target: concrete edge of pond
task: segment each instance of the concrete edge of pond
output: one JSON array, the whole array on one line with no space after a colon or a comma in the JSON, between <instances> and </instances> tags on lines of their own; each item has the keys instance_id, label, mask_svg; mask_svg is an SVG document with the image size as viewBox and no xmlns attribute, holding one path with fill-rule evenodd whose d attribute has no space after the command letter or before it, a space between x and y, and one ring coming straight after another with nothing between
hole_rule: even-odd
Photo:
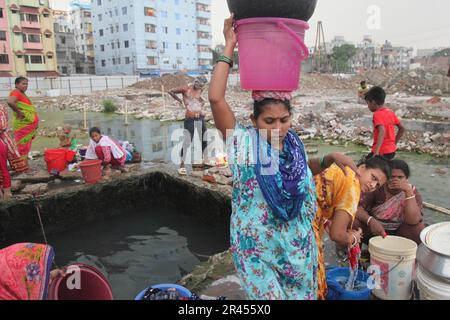
<instances>
[{"instance_id":1,"label":"concrete edge of pond","mask_svg":"<svg viewBox=\"0 0 450 320\"><path fill-rule=\"evenodd\" d=\"M173 167L163 164L158 164L153 167L135 172L126 173L111 180L92 185L79 185L51 191L45 195L36 197L45 230L48 235L69 230L86 223L97 221L121 214L126 209L130 210L137 205L165 204L174 205L179 212L190 216L205 224L229 223L231 208L230 196L231 188L227 186L210 185L198 178L186 176L179 176ZM0 242L8 244L19 242L28 242L39 238L43 243L43 238L35 205L32 196L20 196L22 197L0 203Z\"/></svg>"}]
</instances>

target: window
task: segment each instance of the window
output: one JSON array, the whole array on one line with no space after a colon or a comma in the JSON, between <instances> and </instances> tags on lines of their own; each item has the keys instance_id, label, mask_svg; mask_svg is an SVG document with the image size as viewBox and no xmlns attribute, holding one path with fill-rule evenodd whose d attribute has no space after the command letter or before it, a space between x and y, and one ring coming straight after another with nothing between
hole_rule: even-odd
<instances>
[{"instance_id":1,"label":"window","mask_svg":"<svg viewBox=\"0 0 450 320\"><path fill-rule=\"evenodd\" d=\"M181 43L177 43L176 45L176 49L179 50L183 49L182 48L182 44Z\"/></svg>"},{"instance_id":2,"label":"window","mask_svg":"<svg viewBox=\"0 0 450 320\"><path fill-rule=\"evenodd\" d=\"M169 47L169 43L167 42L163 42L163 49L168 49Z\"/></svg>"},{"instance_id":3,"label":"window","mask_svg":"<svg viewBox=\"0 0 450 320\"><path fill-rule=\"evenodd\" d=\"M127 40L128 41L124 41L124 46L125 48L129 48L129 41Z\"/></svg>"},{"instance_id":4,"label":"window","mask_svg":"<svg viewBox=\"0 0 450 320\"><path fill-rule=\"evenodd\" d=\"M41 42L41 38L40 35L30 34L23 34L23 42L27 43L39 43Z\"/></svg>"},{"instance_id":5,"label":"window","mask_svg":"<svg viewBox=\"0 0 450 320\"><path fill-rule=\"evenodd\" d=\"M181 28L176 28L176 35L181 35Z\"/></svg>"},{"instance_id":6,"label":"window","mask_svg":"<svg viewBox=\"0 0 450 320\"><path fill-rule=\"evenodd\" d=\"M181 0L175 0L175 5L179 5L180 1Z\"/></svg>"},{"instance_id":7,"label":"window","mask_svg":"<svg viewBox=\"0 0 450 320\"><path fill-rule=\"evenodd\" d=\"M60 39L62 44L65 44L66 42L66 37L65 36L61 36Z\"/></svg>"},{"instance_id":8,"label":"window","mask_svg":"<svg viewBox=\"0 0 450 320\"><path fill-rule=\"evenodd\" d=\"M152 56L148 56L147 59L147 64L150 65L156 65L157 63L157 58Z\"/></svg>"},{"instance_id":9,"label":"window","mask_svg":"<svg viewBox=\"0 0 450 320\"><path fill-rule=\"evenodd\" d=\"M181 19L181 15L178 13L176 13L175 16L176 20L180 20Z\"/></svg>"},{"instance_id":10,"label":"window","mask_svg":"<svg viewBox=\"0 0 450 320\"><path fill-rule=\"evenodd\" d=\"M130 57L125 57L125 64L130 64Z\"/></svg>"},{"instance_id":11,"label":"window","mask_svg":"<svg viewBox=\"0 0 450 320\"><path fill-rule=\"evenodd\" d=\"M156 14L155 9L149 7L145 7L144 10L144 15L147 16L156 16Z\"/></svg>"},{"instance_id":12,"label":"window","mask_svg":"<svg viewBox=\"0 0 450 320\"><path fill-rule=\"evenodd\" d=\"M157 49L157 42L153 40L146 40L146 48L149 49Z\"/></svg>"},{"instance_id":13,"label":"window","mask_svg":"<svg viewBox=\"0 0 450 320\"><path fill-rule=\"evenodd\" d=\"M3 18L4 17L3 13L3 9L1 7L0 10L0 18Z\"/></svg>"},{"instance_id":14,"label":"window","mask_svg":"<svg viewBox=\"0 0 450 320\"><path fill-rule=\"evenodd\" d=\"M6 31L0 31L0 41L4 41L8 40L6 38Z\"/></svg>"},{"instance_id":15,"label":"window","mask_svg":"<svg viewBox=\"0 0 450 320\"><path fill-rule=\"evenodd\" d=\"M102 45L100 45L100 49L103 53L105 51L105 47L102 43Z\"/></svg>"},{"instance_id":16,"label":"window","mask_svg":"<svg viewBox=\"0 0 450 320\"><path fill-rule=\"evenodd\" d=\"M155 144L152 144L152 152L159 152L163 150L162 142L159 142Z\"/></svg>"},{"instance_id":17,"label":"window","mask_svg":"<svg viewBox=\"0 0 450 320\"><path fill-rule=\"evenodd\" d=\"M117 42L117 48L120 49L120 42Z\"/></svg>"},{"instance_id":18,"label":"window","mask_svg":"<svg viewBox=\"0 0 450 320\"><path fill-rule=\"evenodd\" d=\"M0 64L9 64L9 56L6 54L0 54Z\"/></svg>"},{"instance_id":19,"label":"window","mask_svg":"<svg viewBox=\"0 0 450 320\"><path fill-rule=\"evenodd\" d=\"M99 14L98 17L98 21L102 21L102 14Z\"/></svg>"},{"instance_id":20,"label":"window","mask_svg":"<svg viewBox=\"0 0 450 320\"><path fill-rule=\"evenodd\" d=\"M26 55L25 58L25 62L28 64L41 64L45 63L44 57L40 55Z\"/></svg>"},{"instance_id":21,"label":"window","mask_svg":"<svg viewBox=\"0 0 450 320\"><path fill-rule=\"evenodd\" d=\"M115 45L113 41L111 44L111 48L114 49L115 49Z\"/></svg>"},{"instance_id":22,"label":"window","mask_svg":"<svg viewBox=\"0 0 450 320\"><path fill-rule=\"evenodd\" d=\"M145 32L151 33L155 33L156 31L156 25L150 24L145 24Z\"/></svg>"},{"instance_id":23,"label":"window","mask_svg":"<svg viewBox=\"0 0 450 320\"><path fill-rule=\"evenodd\" d=\"M168 12L166 11L161 11L161 15L163 18L167 18L168 16Z\"/></svg>"},{"instance_id":24,"label":"window","mask_svg":"<svg viewBox=\"0 0 450 320\"><path fill-rule=\"evenodd\" d=\"M119 9L115 8L115 15L118 16L118 10Z\"/></svg>"},{"instance_id":25,"label":"window","mask_svg":"<svg viewBox=\"0 0 450 320\"><path fill-rule=\"evenodd\" d=\"M128 24L123 24L123 31L126 32L128 31Z\"/></svg>"},{"instance_id":26,"label":"window","mask_svg":"<svg viewBox=\"0 0 450 320\"><path fill-rule=\"evenodd\" d=\"M106 60L102 60L101 63L102 67L106 67Z\"/></svg>"},{"instance_id":27,"label":"window","mask_svg":"<svg viewBox=\"0 0 450 320\"><path fill-rule=\"evenodd\" d=\"M116 65L116 60L114 57L112 60L112 64L115 65Z\"/></svg>"},{"instance_id":28,"label":"window","mask_svg":"<svg viewBox=\"0 0 450 320\"><path fill-rule=\"evenodd\" d=\"M111 11L109 11L109 14L112 19L113 16L113 12Z\"/></svg>"},{"instance_id":29,"label":"window","mask_svg":"<svg viewBox=\"0 0 450 320\"><path fill-rule=\"evenodd\" d=\"M127 15L127 7L123 7L122 10L122 15Z\"/></svg>"},{"instance_id":30,"label":"window","mask_svg":"<svg viewBox=\"0 0 450 320\"><path fill-rule=\"evenodd\" d=\"M103 36L104 34L104 33L103 29L100 29L99 32L100 36Z\"/></svg>"},{"instance_id":31,"label":"window","mask_svg":"<svg viewBox=\"0 0 450 320\"><path fill-rule=\"evenodd\" d=\"M115 33L114 32L114 27L112 26L111 25L110 30L111 34Z\"/></svg>"},{"instance_id":32,"label":"window","mask_svg":"<svg viewBox=\"0 0 450 320\"><path fill-rule=\"evenodd\" d=\"M168 27L163 27L163 33L168 34Z\"/></svg>"},{"instance_id":33,"label":"window","mask_svg":"<svg viewBox=\"0 0 450 320\"><path fill-rule=\"evenodd\" d=\"M121 62L121 58L119 57L117 60L117 64L119 64L120 66Z\"/></svg>"},{"instance_id":34,"label":"window","mask_svg":"<svg viewBox=\"0 0 450 320\"><path fill-rule=\"evenodd\" d=\"M118 34L119 30L119 25L117 23L116 27L116 31Z\"/></svg>"},{"instance_id":35,"label":"window","mask_svg":"<svg viewBox=\"0 0 450 320\"><path fill-rule=\"evenodd\" d=\"M101 4L101 0L97 0L97 5L100 6L101 6L102 2Z\"/></svg>"}]
</instances>

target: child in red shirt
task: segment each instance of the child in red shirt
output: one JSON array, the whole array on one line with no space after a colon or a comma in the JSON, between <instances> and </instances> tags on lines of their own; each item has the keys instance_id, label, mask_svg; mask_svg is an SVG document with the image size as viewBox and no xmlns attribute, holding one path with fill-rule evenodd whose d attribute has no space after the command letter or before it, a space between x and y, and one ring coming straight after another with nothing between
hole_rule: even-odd
<instances>
[{"instance_id":1,"label":"child in red shirt","mask_svg":"<svg viewBox=\"0 0 450 320\"><path fill-rule=\"evenodd\" d=\"M368 158L375 156L380 156L388 160L392 160L395 156L397 149L397 144L404 134L406 130L405 129L398 118L392 110L384 106L386 95L385 91L381 87L377 86L369 90L365 97L369 109L373 114L374 140L371 152L368 156ZM399 128L397 134L395 134L395 127Z\"/></svg>"}]
</instances>

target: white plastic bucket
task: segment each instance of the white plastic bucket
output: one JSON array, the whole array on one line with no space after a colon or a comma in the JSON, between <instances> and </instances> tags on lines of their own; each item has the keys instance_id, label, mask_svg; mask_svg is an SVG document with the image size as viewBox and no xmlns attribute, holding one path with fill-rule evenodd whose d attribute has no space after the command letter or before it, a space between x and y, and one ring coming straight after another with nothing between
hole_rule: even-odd
<instances>
[{"instance_id":1,"label":"white plastic bucket","mask_svg":"<svg viewBox=\"0 0 450 320\"><path fill-rule=\"evenodd\" d=\"M389 236L385 238L379 237L371 238L369 242L369 251L370 255L371 271L374 272L375 287L372 292L378 298L384 300L409 300L412 295L412 280L414 279L417 245L414 241L404 238L393 236Z\"/></svg>"},{"instance_id":2,"label":"white plastic bucket","mask_svg":"<svg viewBox=\"0 0 450 320\"><path fill-rule=\"evenodd\" d=\"M419 265L417 272L417 285L420 292L420 300L450 300L450 283L438 278L439 277L434 276Z\"/></svg>"}]
</instances>

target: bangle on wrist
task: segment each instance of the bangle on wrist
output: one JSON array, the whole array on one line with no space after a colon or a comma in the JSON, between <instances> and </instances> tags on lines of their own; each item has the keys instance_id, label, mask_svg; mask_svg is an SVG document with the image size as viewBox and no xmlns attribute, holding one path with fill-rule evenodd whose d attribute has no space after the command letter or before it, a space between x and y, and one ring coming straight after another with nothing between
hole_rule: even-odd
<instances>
[{"instance_id":1,"label":"bangle on wrist","mask_svg":"<svg viewBox=\"0 0 450 320\"><path fill-rule=\"evenodd\" d=\"M414 194L413 196L405 198L405 200L409 200L417 198L416 197Z\"/></svg>"},{"instance_id":2,"label":"bangle on wrist","mask_svg":"<svg viewBox=\"0 0 450 320\"><path fill-rule=\"evenodd\" d=\"M224 55L220 55L217 61L218 62L222 62L227 63L230 67L231 68L233 67L234 63L232 59Z\"/></svg>"},{"instance_id":3,"label":"bangle on wrist","mask_svg":"<svg viewBox=\"0 0 450 320\"><path fill-rule=\"evenodd\" d=\"M370 221L374 218L372 217L373 216L369 217L366 223L367 226L370 226Z\"/></svg>"}]
</instances>

